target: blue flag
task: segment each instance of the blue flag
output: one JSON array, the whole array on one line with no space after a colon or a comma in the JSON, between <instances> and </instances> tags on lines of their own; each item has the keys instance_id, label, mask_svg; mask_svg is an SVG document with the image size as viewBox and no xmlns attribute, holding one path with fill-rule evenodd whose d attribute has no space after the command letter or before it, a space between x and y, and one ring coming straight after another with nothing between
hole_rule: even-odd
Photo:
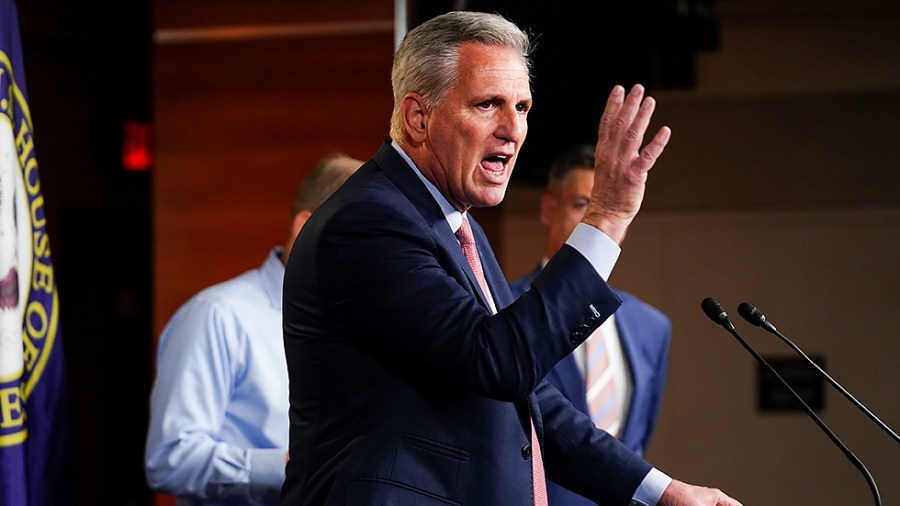
<instances>
[{"instance_id":1,"label":"blue flag","mask_svg":"<svg viewBox=\"0 0 900 506\"><path fill-rule=\"evenodd\" d=\"M73 503L70 437L58 303L42 196L22 57L17 11L14 0L0 0L0 506L53 506Z\"/></svg>"}]
</instances>

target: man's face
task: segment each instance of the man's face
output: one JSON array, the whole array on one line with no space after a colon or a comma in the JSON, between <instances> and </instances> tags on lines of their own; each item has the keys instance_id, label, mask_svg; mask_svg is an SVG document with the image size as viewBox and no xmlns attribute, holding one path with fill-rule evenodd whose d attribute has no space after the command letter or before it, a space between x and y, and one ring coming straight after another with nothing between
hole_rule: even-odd
<instances>
[{"instance_id":1,"label":"man's face","mask_svg":"<svg viewBox=\"0 0 900 506\"><path fill-rule=\"evenodd\" d=\"M541 201L541 221L548 229L548 248L546 254L549 258L562 246L577 225L583 218L590 200L594 177L593 167L573 169L561 182L557 191L551 191L544 194Z\"/></svg>"},{"instance_id":2,"label":"man's face","mask_svg":"<svg viewBox=\"0 0 900 506\"><path fill-rule=\"evenodd\" d=\"M456 209L463 211L471 207L487 207L499 204L503 199L518 153L527 133L526 117L532 102L528 73L518 53L514 50L471 43L460 47L460 81L449 92L443 101L427 114L427 147L430 159L425 167L420 167Z\"/></svg>"}]
</instances>

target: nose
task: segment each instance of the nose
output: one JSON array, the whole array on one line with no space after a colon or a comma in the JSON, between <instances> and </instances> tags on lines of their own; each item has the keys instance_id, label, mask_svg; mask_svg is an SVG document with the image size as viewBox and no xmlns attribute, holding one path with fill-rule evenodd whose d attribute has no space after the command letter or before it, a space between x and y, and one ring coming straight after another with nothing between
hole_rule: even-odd
<instances>
[{"instance_id":1,"label":"nose","mask_svg":"<svg viewBox=\"0 0 900 506\"><path fill-rule=\"evenodd\" d=\"M495 134L498 137L508 142L521 143L524 139L528 128L526 114L513 108L503 110L505 111L501 114Z\"/></svg>"}]
</instances>

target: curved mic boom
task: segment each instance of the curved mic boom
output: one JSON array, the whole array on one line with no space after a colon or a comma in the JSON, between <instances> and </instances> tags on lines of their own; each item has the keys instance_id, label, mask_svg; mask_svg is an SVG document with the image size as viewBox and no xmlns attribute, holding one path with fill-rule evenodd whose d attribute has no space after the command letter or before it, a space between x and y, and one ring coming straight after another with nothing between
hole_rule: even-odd
<instances>
[{"instance_id":1,"label":"curved mic boom","mask_svg":"<svg viewBox=\"0 0 900 506\"><path fill-rule=\"evenodd\" d=\"M728 319L727 315L718 302L708 297L701 302L701 307L706 315L715 323L722 326L737 339L742 346L779 381L818 426L842 451L845 455L863 475L869 485L874 497L876 506L882 506L881 498L876 483L866 467L828 427L821 419L772 366L749 345L737 332L734 326Z\"/></svg>"},{"instance_id":2,"label":"curved mic boom","mask_svg":"<svg viewBox=\"0 0 900 506\"><path fill-rule=\"evenodd\" d=\"M767 320L764 314L754 306L747 302L742 302L738 307L738 313L747 321L752 324L763 328L778 337L808 363L837 390L898 443L900 443L900 438L897 434L828 374L817 364L811 359L796 345L780 332L776 328L773 324Z\"/></svg>"}]
</instances>

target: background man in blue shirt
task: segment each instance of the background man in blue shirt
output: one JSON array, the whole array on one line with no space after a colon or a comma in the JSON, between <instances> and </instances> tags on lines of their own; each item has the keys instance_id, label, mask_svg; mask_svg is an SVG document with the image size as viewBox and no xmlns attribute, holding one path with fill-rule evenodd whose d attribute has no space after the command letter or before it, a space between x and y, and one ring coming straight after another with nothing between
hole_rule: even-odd
<instances>
[{"instance_id":1,"label":"background man in blue shirt","mask_svg":"<svg viewBox=\"0 0 900 506\"><path fill-rule=\"evenodd\" d=\"M311 215L363 162L342 154L326 157L303 181L292 206L290 231L286 245L272 248L261 266L199 292L177 310L165 327L159 339L156 376L151 395L151 415L146 447L145 469L149 485L155 490L174 495L179 505L277 505L283 480L288 444L288 381L282 333L282 287L286 260L296 236Z\"/></svg>"}]
</instances>

